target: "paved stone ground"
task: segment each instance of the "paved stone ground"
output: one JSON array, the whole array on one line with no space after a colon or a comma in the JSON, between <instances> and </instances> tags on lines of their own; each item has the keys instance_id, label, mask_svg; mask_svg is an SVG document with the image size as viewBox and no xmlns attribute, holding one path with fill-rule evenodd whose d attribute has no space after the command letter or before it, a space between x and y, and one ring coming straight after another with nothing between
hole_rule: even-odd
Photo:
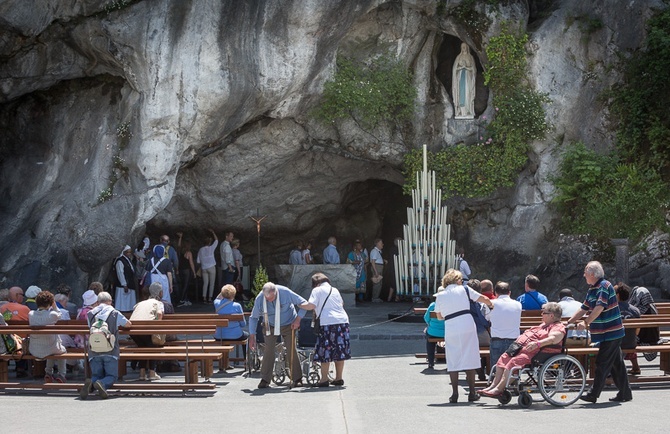
<instances>
[{"instance_id":1,"label":"paved stone ground","mask_svg":"<svg viewBox=\"0 0 670 434\"><path fill-rule=\"evenodd\" d=\"M670 407L668 386L656 387L647 386L634 388L634 401L622 405L606 401L616 393L613 389L605 390L598 405L577 403L567 408L555 408L544 402L536 403L528 410L521 409L514 398L508 406L500 406L496 400L484 399L476 403L447 404L451 386L442 364L433 372L427 372L425 362L414 358L414 353L425 351L421 323L387 323L369 326L386 320L389 312L410 309L410 304L368 305L350 310L353 359L345 364L345 387L318 389L278 387L257 391L258 374L246 379L240 367L211 379L218 384L215 394L205 397L184 397L178 394L139 396L117 395L104 402L94 397L82 402L75 393L56 393L48 395L24 392L0 395L0 409L19 425L4 432L52 433L89 431L97 433L120 432L160 433L213 431L231 433L275 432L308 433L357 433L438 431L457 432L522 432L587 430L591 433L620 432L666 432L664 420ZM658 374L658 362L649 363L641 359L646 374ZM461 385L461 401L466 401L467 391ZM136 375L131 372L126 379L131 380Z\"/></svg>"}]
</instances>

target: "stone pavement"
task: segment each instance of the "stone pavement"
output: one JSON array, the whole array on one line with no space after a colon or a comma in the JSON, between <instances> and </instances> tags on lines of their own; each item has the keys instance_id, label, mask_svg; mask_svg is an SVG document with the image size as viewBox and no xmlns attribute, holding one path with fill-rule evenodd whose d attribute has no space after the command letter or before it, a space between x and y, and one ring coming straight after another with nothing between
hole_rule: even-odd
<instances>
[{"instance_id":1,"label":"stone pavement","mask_svg":"<svg viewBox=\"0 0 670 434\"><path fill-rule=\"evenodd\" d=\"M633 389L634 401L618 405L607 401L616 391L607 388L598 404L577 403L567 408L555 408L543 402L536 403L528 410L521 409L514 398L508 406L500 406L496 400L484 399L476 403L465 403L467 392L461 379L461 403L447 404L451 390L443 364L434 371L427 371L425 362L414 358L414 352L425 351L421 333L424 325L417 323L377 323L387 320L388 313L410 308L409 304L384 303L377 305L367 304L349 311L354 339L352 343L353 358L345 364L344 387L289 389L286 385L257 390L258 373L248 379L240 367L211 378L218 386L214 395L205 397L184 397L178 394L160 394L144 396L115 395L105 402L94 397L81 402L75 393L67 392L47 395L34 393L0 394L0 406L6 415L15 415L5 420L18 424L1 432L51 433L92 431L96 433L127 432L150 433L182 432L271 433L397 433L441 431L452 432L525 432L586 430L590 433L623 432L666 432L664 420L670 391L667 387L639 386ZM658 363L641 360L643 366L658 367Z\"/></svg>"}]
</instances>

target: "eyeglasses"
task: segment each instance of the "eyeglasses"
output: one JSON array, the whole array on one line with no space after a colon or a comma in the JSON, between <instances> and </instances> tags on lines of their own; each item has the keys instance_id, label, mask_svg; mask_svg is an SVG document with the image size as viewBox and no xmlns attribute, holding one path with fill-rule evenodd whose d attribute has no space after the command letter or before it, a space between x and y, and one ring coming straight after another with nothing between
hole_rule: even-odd
<instances>
[{"instance_id":1,"label":"eyeglasses","mask_svg":"<svg viewBox=\"0 0 670 434\"><path fill-rule=\"evenodd\" d=\"M546 311L542 311L541 314L543 315L547 314L551 314L551 312Z\"/></svg>"}]
</instances>

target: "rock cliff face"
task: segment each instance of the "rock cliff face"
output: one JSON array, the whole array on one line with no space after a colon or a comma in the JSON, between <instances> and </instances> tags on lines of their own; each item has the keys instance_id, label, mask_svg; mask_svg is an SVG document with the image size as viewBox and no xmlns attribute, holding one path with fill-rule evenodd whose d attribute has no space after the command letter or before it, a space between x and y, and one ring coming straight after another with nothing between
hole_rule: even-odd
<instances>
[{"instance_id":1,"label":"rock cliff face","mask_svg":"<svg viewBox=\"0 0 670 434\"><path fill-rule=\"evenodd\" d=\"M363 238L370 247L374 238L400 236L407 201L401 194L403 153L426 142L431 149L475 139L479 121L454 121L449 87L443 80L461 40L469 44L481 71L486 64L484 46L505 20L530 28L530 63L533 85L552 99L547 109L555 130L545 142L533 144L529 164L520 175L517 186L486 200L452 202L456 240L467 248L475 273L515 282L531 271L553 283L578 285L582 263L557 266L556 253L581 251L580 245L565 244L555 231L548 202L553 192L546 176L555 170L559 145L579 139L602 150L611 147L613 138L599 94L620 77L614 67L618 53L637 49L644 37L644 23L653 9L663 7L661 0L600 5L574 0L546 2L514 2L497 10L482 7L492 25L478 37L430 0L394 1L213 1L47 1L39 11L21 0L1 0L0 5L0 121L4 133L0 139L0 274L6 284L38 284L48 287L66 281L80 294L89 280L101 278L124 244L136 244L146 230L153 236L183 230L197 248L206 228L231 229L241 237L246 258L255 259L256 228L249 215L268 215L262 225L264 262L283 262L294 238L316 238L315 251L321 251L329 234L339 236L343 253L351 238ZM381 128L369 133L349 120L326 126L310 117L327 79L332 76L337 56L364 58L391 52L413 71L418 97L410 135ZM479 82L476 115L492 114L489 91ZM596 30L579 24L590 16L604 24ZM589 256L570 253L566 256L582 262ZM667 262L667 255L653 259Z\"/></svg>"}]
</instances>

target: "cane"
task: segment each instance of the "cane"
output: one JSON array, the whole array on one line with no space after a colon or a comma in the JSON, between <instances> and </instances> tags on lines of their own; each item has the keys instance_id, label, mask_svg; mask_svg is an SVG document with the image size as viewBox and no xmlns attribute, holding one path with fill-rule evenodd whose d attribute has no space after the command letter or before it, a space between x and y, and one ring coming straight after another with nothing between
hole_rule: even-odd
<instances>
[{"instance_id":1,"label":"cane","mask_svg":"<svg viewBox=\"0 0 670 434\"><path fill-rule=\"evenodd\" d=\"M290 351L290 381L289 390L292 389L294 383L293 379L294 375L293 364L295 348L296 343L295 340L295 333L296 333L294 328L291 328L291 343L294 349Z\"/></svg>"}]
</instances>

